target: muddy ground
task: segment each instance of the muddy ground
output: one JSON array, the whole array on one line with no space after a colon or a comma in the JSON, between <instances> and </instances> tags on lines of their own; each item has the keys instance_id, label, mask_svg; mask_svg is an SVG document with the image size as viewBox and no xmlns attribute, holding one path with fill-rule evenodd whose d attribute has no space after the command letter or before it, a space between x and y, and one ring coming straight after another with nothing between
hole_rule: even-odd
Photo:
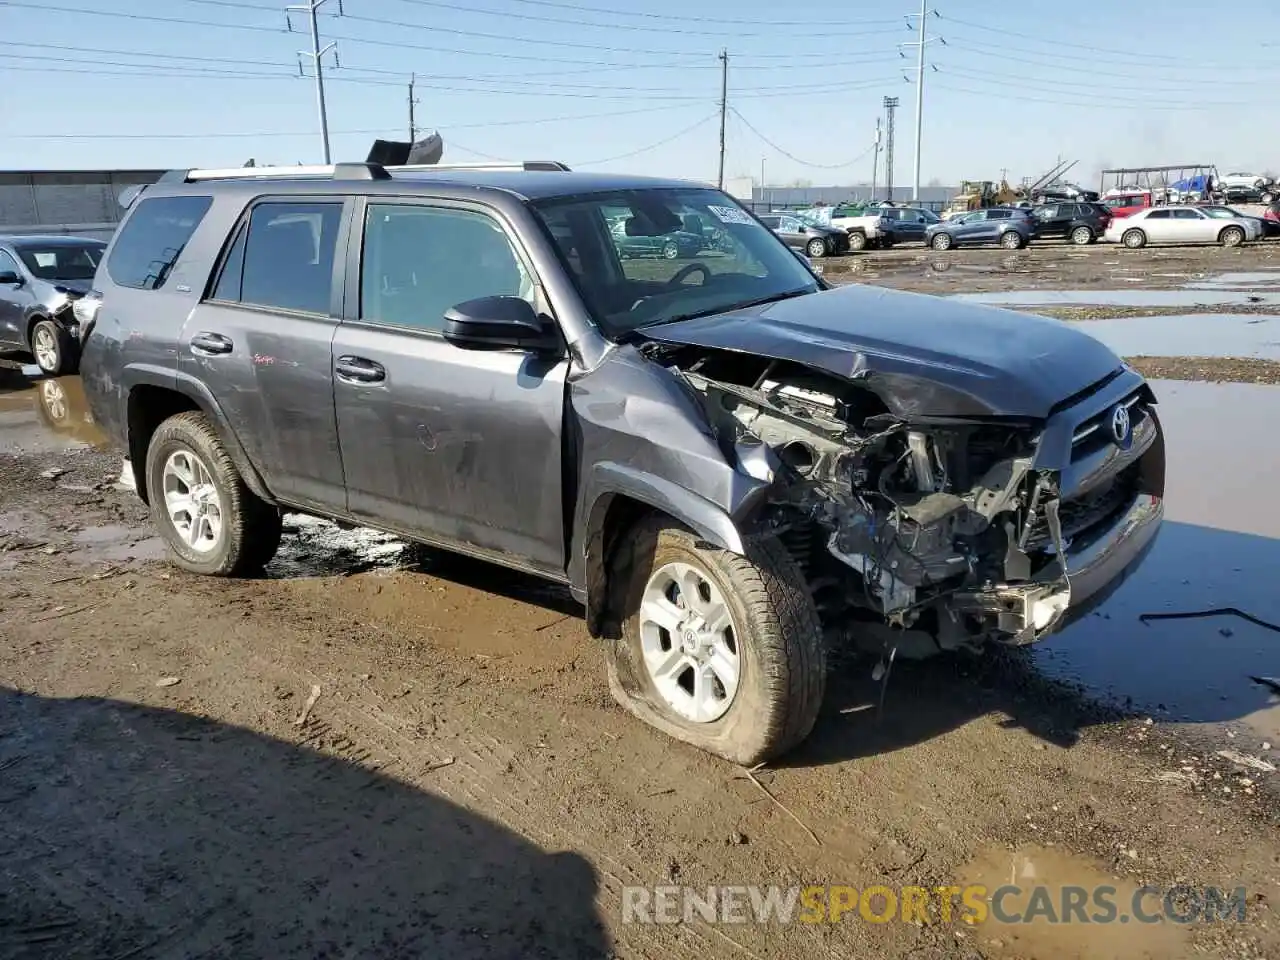
<instances>
[{"instance_id":1,"label":"muddy ground","mask_svg":"<svg viewBox=\"0 0 1280 960\"><path fill-rule=\"evenodd\" d=\"M378 957L945 958L1280 957L1280 809L1266 690L1243 674L1280 672L1274 635L1231 620L1191 624L1167 649L1132 616L1150 587L1164 610L1200 587L1195 571L1156 564L1154 587L1140 583L1061 641L1152 649L1098 681L1051 669L1056 651L896 664L881 711L869 661L837 655L816 733L794 756L754 776L647 730L609 700L600 658L568 597L534 580L369 533L290 516L282 552L261 580L231 581L193 578L165 565L141 503L119 484L119 455L100 448L76 380L42 381L0 370L0 958ZM929 922L806 924L623 924L623 888L632 885L1001 885L1013 877L1031 883L1117 886L1121 905L1137 885L1246 888L1245 922L971 925L932 910ZM1245 457L1239 471L1214 447L1189 451L1205 426L1184 415L1172 476L1230 469L1238 515L1188 515L1182 532L1220 527L1263 541L1258 555L1275 559L1276 526L1260 528L1240 505L1250 490L1274 484L1273 459ZM1247 645L1213 709L1196 705L1198 647L1206 666ZM1203 274L1264 269L1263 250L1176 254ZM1183 362L1218 380L1230 358L1159 357L1140 361L1174 381ZM1192 656L1168 682L1190 699L1157 703L1139 687L1176 656ZM1027 279L974 272L945 292L1033 289ZM1072 260L1044 266L1064 289L1090 287ZM1187 412L1255 401L1199 392L1181 402ZM938 289L927 258L907 266L919 289ZM1129 252L1088 249L1095 270ZM1007 253L955 254L955 267L995 258ZM1191 511L1218 509L1198 503L1189 486L1175 492ZM897 251L872 256L897 263L918 255Z\"/></svg>"}]
</instances>

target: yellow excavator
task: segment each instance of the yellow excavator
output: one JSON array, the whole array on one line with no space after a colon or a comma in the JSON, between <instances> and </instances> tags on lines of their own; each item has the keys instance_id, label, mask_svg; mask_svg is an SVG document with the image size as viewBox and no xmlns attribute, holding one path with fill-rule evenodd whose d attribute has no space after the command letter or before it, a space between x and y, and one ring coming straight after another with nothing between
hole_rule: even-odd
<instances>
[{"instance_id":1,"label":"yellow excavator","mask_svg":"<svg viewBox=\"0 0 1280 960\"><path fill-rule=\"evenodd\" d=\"M1024 191L1011 185L1003 179L998 183L991 181L962 181L959 193L952 198L942 215L944 220L960 214L984 208L1014 204L1026 198Z\"/></svg>"}]
</instances>

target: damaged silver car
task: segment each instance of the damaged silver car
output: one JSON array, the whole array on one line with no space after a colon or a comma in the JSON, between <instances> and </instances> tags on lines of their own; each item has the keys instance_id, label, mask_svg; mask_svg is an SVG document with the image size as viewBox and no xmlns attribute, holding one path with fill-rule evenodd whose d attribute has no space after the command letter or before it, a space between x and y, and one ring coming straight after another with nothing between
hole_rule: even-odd
<instances>
[{"instance_id":1,"label":"damaged silver car","mask_svg":"<svg viewBox=\"0 0 1280 960\"><path fill-rule=\"evenodd\" d=\"M105 241L61 235L55 236L0 236L0 352L12 352L30 355L45 374L56 375L75 372L80 350L80 319L74 307L87 291L106 246Z\"/></svg>"},{"instance_id":2,"label":"damaged silver car","mask_svg":"<svg viewBox=\"0 0 1280 960\"><path fill-rule=\"evenodd\" d=\"M735 200L714 189L673 181L575 173L555 163L508 169L384 168L372 163L295 170L181 171L148 188L123 224L96 279L83 376L95 419L127 450L137 486L178 564L199 574L245 575L271 561L287 510L378 528L562 582L584 604L590 633L603 643L612 693L624 706L672 736L746 765L785 753L808 737L820 710L831 643L854 643L883 659L1036 642L1095 607L1147 554L1163 519L1164 445L1154 394L1143 378L1097 341L1059 321L857 285L832 289ZM693 223L715 224L719 241L671 258L630 259L617 236L661 243Z\"/></svg>"}]
</instances>

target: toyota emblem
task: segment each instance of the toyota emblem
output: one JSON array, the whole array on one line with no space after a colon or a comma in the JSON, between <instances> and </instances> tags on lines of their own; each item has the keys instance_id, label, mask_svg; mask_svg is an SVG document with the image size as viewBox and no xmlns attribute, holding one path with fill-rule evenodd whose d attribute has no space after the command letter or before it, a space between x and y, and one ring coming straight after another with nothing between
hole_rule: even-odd
<instances>
[{"instance_id":1,"label":"toyota emblem","mask_svg":"<svg viewBox=\"0 0 1280 960\"><path fill-rule=\"evenodd\" d=\"M1122 448L1127 448L1131 440L1131 422L1128 407L1122 402L1114 408L1111 418L1111 430L1115 443Z\"/></svg>"}]
</instances>

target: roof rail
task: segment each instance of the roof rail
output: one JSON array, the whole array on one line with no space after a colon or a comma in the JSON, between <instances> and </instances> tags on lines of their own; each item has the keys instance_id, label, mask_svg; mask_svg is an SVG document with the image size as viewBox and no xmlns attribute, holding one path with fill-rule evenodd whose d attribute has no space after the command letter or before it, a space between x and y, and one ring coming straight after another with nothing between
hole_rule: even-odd
<instances>
[{"instance_id":1,"label":"roof rail","mask_svg":"<svg viewBox=\"0 0 1280 960\"><path fill-rule=\"evenodd\" d=\"M269 178L284 179L381 180L390 179L392 171L428 172L462 170L489 171L569 171L570 167L559 161L533 161L515 163L433 164L386 166L371 162L352 162L321 165L265 166L226 168L173 170L159 178L162 183L200 182L214 180L263 179Z\"/></svg>"}]
</instances>

